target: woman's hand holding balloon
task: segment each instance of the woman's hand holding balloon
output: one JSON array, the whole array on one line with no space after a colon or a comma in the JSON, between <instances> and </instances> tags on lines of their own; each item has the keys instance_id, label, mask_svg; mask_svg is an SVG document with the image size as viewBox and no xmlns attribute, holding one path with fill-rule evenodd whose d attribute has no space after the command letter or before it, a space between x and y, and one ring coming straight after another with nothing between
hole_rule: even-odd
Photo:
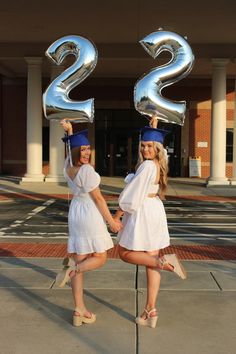
<instances>
[{"instance_id":1,"label":"woman's hand holding balloon","mask_svg":"<svg viewBox=\"0 0 236 354\"><path fill-rule=\"evenodd\" d=\"M149 124L149 126L156 129L158 124L158 117L155 116L151 118Z\"/></svg>"},{"instance_id":2,"label":"woman's hand holding balloon","mask_svg":"<svg viewBox=\"0 0 236 354\"><path fill-rule=\"evenodd\" d=\"M73 130L72 125L69 121L66 120L66 118L62 120L61 119L60 123L63 128L68 134L68 135L72 135L73 134Z\"/></svg>"}]
</instances>

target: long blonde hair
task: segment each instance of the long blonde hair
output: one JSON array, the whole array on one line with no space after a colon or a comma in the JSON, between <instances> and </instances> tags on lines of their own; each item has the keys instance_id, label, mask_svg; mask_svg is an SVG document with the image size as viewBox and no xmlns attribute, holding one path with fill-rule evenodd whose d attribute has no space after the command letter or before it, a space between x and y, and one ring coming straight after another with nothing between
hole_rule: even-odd
<instances>
[{"instance_id":1,"label":"long blonde hair","mask_svg":"<svg viewBox=\"0 0 236 354\"><path fill-rule=\"evenodd\" d=\"M160 175L159 186L160 184L159 193L160 199L165 199L165 195L167 188L167 184L168 164L168 158L166 152L166 151L161 143L153 141L153 145L156 155L155 159L154 160L158 161L158 163L160 167ZM138 154L138 160L135 168L136 171L138 168L144 160L143 155L141 151L141 142L140 140Z\"/></svg>"}]
</instances>

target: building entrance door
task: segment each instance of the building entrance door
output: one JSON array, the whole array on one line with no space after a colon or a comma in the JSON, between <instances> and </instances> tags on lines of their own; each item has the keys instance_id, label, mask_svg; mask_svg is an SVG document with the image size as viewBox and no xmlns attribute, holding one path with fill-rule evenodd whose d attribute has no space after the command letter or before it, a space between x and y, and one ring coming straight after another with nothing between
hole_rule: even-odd
<instances>
[{"instance_id":1,"label":"building entrance door","mask_svg":"<svg viewBox=\"0 0 236 354\"><path fill-rule=\"evenodd\" d=\"M96 114L96 133L95 137L96 145L96 169L101 175L108 176L125 176L127 173L132 171L137 161L138 139L139 131L138 127L145 125L140 118L138 114L135 110L128 109L120 110L98 110Z\"/></svg>"},{"instance_id":2,"label":"building entrance door","mask_svg":"<svg viewBox=\"0 0 236 354\"><path fill-rule=\"evenodd\" d=\"M110 129L106 134L102 134L99 138L100 142L96 141L96 165L97 169L102 175L113 176L124 176L128 173L132 171L136 162L137 150L135 151L138 147L133 143L134 139L132 135L127 132L121 131L117 129L116 130ZM100 150L100 153L97 151Z\"/></svg>"},{"instance_id":3,"label":"building entrance door","mask_svg":"<svg viewBox=\"0 0 236 354\"><path fill-rule=\"evenodd\" d=\"M139 133L140 128L148 124L147 119L139 114L134 110L98 110L96 114L96 134L95 138L96 144L96 168L99 173L104 176L124 176L128 173L133 172L136 164L138 155ZM174 177L176 176L180 176L181 170L180 162L181 163L180 153L181 151L181 126L166 124L160 122L157 128L169 130L170 134L167 135L165 141L169 157L169 175Z\"/></svg>"},{"instance_id":4,"label":"building entrance door","mask_svg":"<svg viewBox=\"0 0 236 354\"><path fill-rule=\"evenodd\" d=\"M169 125L165 128L171 132L166 136L165 143L169 159L169 176L172 177L176 177L181 176L181 127L178 125Z\"/></svg>"}]
</instances>

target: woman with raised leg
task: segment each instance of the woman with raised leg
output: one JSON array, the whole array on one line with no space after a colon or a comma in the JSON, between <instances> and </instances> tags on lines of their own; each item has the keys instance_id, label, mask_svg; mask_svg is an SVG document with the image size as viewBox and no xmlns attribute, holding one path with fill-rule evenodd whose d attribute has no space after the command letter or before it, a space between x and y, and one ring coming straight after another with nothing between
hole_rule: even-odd
<instances>
[{"instance_id":1,"label":"woman with raised leg","mask_svg":"<svg viewBox=\"0 0 236 354\"><path fill-rule=\"evenodd\" d=\"M107 256L107 250L113 247L113 243L106 226L105 221L109 224L110 228L113 232L118 232L122 226L120 221L114 220L101 193L99 188L100 178L90 163L91 154L90 145L87 135L87 131L82 131L73 135L71 123L64 120L61 123L68 136L62 139L69 144L69 155L65 161L64 175L71 190L73 195L69 210L68 219L69 232L68 247L69 258L63 259L64 269L57 275L56 284L60 287L64 287L67 283L71 281L75 308L73 315L73 326L79 326L83 323L93 323L96 319L96 315L87 310L84 302L83 291L83 274L88 271L96 269L100 267L106 262Z\"/></svg>"},{"instance_id":2,"label":"woman with raised leg","mask_svg":"<svg viewBox=\"0 0 236 354\"><path fill-rule=\"evenodd\" d=\"M118 233L119 245L119 254L121 259L126 262L146 267L147 291L147 296L145 308L141 316L137 317L135 321L138 324L155 328L157 321L158 315L156 307L156 302L160 286L161 276L160 271L163 270L174 272L184 280L186 277L186 272L175 254L167 254L163 257L159 257L159 251L170 245L166 216L163 204L161 199L163 199L167 188L167 155L163 147L164 138L167 132L157 128L157 119L153 118L150 122L150 127L146 127L141 130L141 139L139 149L139 159L136 168L136 173L132 175L128 175L125 180L127 184L119 198L119 208L115 215L115 219L119 220L122 215L123 229Z\"/></svg>"}]
</instances>

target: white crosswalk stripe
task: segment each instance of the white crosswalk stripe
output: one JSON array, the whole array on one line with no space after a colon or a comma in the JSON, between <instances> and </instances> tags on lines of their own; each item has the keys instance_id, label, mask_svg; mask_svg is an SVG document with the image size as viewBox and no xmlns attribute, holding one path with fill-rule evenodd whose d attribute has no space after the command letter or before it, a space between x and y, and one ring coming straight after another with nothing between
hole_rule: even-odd
<instances>
[{"instance_id":1,"label":"white crosswalk stripe","mask_svg":"<svg viewBox=\"0 0 236 354\"><path fill-rule=\"evenodd\" d=\"M204 240L208 239L211 240L215 239L220 240L236 240L236 205L228 203L200 201L172 200L168 200L164 203L167 216L170 235L172 240ZM0 230L0 237L3 238L34 238L32 239L42 238L67 239L68 235L67 217L68 213L68 208L67 201L59 202L54 199L50 199L44 202L35 202L34 207L20 218L19 217L14 222L10 222L8 226L4 225ZM108 204L112 213L114 213L118 206L117 201L109 201ZM117 237L112 234L112 237Z\"/></svg>"}]
</instances>

